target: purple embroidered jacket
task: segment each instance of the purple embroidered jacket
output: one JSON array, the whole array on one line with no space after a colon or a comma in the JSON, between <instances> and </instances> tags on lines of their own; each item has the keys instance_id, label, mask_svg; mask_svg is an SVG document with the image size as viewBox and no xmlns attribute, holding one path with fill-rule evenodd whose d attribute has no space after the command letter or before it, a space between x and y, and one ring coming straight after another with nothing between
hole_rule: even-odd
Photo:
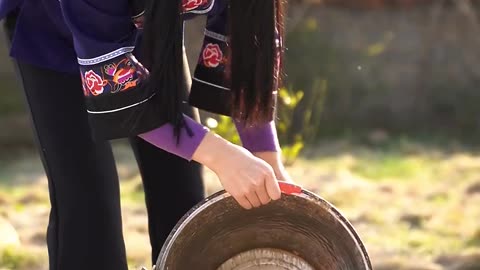
<instances>
[{"instance_id":1,"label":"purple embroidered jacket","mask_svg":"<svg viewBox=\"0 0 480 270\"><path fill-rule=\"evenodd\" d=\"M172 127L161 119L162 109L155 105L156 93L147 93L142 86L142 82L148 75L148 71L143 68L136 46L141 40L141 16L143 12L143 0L0 0L0 20L12 11L17 12L16 28L12 42L11 56L22 61L63 72L79 72L83 82L84 93L92 127L99 138L111 139L138 135L156 145L189 160L208 129L186 117L186 122L193 132L193 136L183 136L180 145L176 145L171 131ZM223 75L226 60L224 54L227 37L226 21L228 0L183 0L184 19L188 19L198 15L207 15L207 21L203 46L195 71L188 101L192 105L211 112L229 115L229 91ZM277 151L279 147L273 122L261 127L244 128L237 122L237 127L245 147L252 151ZM133 115L137 115L142 111L142 116L131 121Z\"/></svg>"}]
</instances>

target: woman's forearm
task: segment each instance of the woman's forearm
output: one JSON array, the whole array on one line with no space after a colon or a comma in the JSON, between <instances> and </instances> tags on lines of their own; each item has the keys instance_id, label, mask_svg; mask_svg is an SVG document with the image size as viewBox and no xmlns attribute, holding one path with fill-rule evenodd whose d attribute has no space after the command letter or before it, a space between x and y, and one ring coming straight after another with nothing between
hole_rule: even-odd
<instances>
[{"instance_id":1,"label":"woman's forearm","mask_svg":"<svg viewBox=\"0 0 480 270\"><path fill-rule=\"evenodd\" d=\"M227 159L232 156L229 153L236 150L234 146L230 142L211 132L207 128L190 118L185 116L186 125L190 128L193 134L192 136L188 135L185 129L182 129L179 142L177 145L177 140L174 134L172 125L166 124L158 128L140 135L141 138L159 148L178 156L190 161L193 160L202 164L216 172L222 169L218 167L222 160Z\"/></svg>"}]
</instances>

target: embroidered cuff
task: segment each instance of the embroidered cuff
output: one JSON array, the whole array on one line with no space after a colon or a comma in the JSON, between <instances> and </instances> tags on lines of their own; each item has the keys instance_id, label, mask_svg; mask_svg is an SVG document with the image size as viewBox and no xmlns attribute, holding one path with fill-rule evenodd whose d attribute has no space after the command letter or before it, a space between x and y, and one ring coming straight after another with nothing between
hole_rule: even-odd
<instances>
[{"instance_id":1,"label":"embroidered cuff","mask_svg":"<svg viewBox=\"0 0 480 270\"><path fill-rule=\"evenodd\" d=\"M182 0L182 8L183 10L182 15L197 14L205 14L211 11L215 5L215 0Z\"/></svg>"},{"instance_id":2,"label":"embroidered cuff","mask_svg":"<svg viewBox=\"0 0 480 270\"><path fill-rule=\"evenodd\" d=\"M129 137L157 128L166 123L163 116L165 115L164 108L159 107L160 101L160 97L152 90L148 90L145 86L147 82L148 72L135 58L133 55L128 53L97 65L87 66L80 66L81 75L86 105L89 117L90 124L95 138L105 140Z\"/></svg>"},{"instance_id":3,"label":"embroidered cuff","mask_svg":"<svg viewBox=\"0 0 480 270\"><path fill-rule=\"evenodd\" d=\"M192 81L191 91L189 97L189 103L197 108L214 113L226 115L230 115L231 101L231 95L228 83L228 78L225 77L225 69L228 60L226 55L227 49L227 37L222 34L213 32L207 29L205 35L200 55L197 63Z\"/></svg>"},{"instance_id":4,"label":"embroidered cuff","mask_svg":"<svg viewBox=\"0 0 480 270\"><path fill-rule=\"evenodd\" d=\"M90 66L80 66L81 75L84 93L85 96L95 96L113 94L134 88L147 78L148 72L136 59L132 54L128 53L102 63Z\"/></svg>"}]
</instances>

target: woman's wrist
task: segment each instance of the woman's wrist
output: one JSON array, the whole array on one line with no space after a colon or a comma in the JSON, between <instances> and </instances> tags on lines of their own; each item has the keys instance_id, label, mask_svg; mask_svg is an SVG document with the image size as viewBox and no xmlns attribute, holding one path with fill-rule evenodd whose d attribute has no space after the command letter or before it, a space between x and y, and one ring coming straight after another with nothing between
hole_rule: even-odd
<instances>
[{"instance_id":1,"label":"woman's wrist","mask_svg":"<svg viewBox=\"0 0 480 270\"><path fill-rule=\"evenodd\" d=\"M286 170L283 164L282 158L282 154L279 150L279 152L256 152L252 154L255 156L263 160L269 164L272 168L274 171L275 175L277 178L277 180L292 182L292 180L290 176Z\"/></svg>"},{"instance_id":2,"label":"woman's wrist","mask_svg":"<svg viewBox=\"0 0 480 270\"><path fill-rule=\"evenodd\" d=\"M184 128L181 132L178 144L177 139L174 135L174 127L170 124L166 124L156 129L140 135L139 136L148 142L166 151L188 160L192 160L195 152L207 134L209 130L204 126L189 117L185 116L184 115L185 123L192 132L191 137Z\"/></svg>"},{"instance_id":3,"label":"woman's wrist","mask_svg":"<svg viewBox=\"0 0 480 270\"><path fill-rule=\"evenodd\" d=\"M275 171L279 170L283 163L282 162L282 157L281 152L275 151L262 151L260 152L253 152L253 155L265 161L271 165L274 170Z\"/></svg>"},{"instance_id":4,"label":"woman's wrist","mask_svg":"<svg viewBox=\"0 0 480 270\"><path fill-rule=\"evenodd\" d=\"M217 173L225 160L232 157L232 155L235 155L235 145L216 134L209 132L204 137L198 148L196 150L193 155L193 160L194 160L204 165L213 171Z\"/></svg>"}]
</instances>

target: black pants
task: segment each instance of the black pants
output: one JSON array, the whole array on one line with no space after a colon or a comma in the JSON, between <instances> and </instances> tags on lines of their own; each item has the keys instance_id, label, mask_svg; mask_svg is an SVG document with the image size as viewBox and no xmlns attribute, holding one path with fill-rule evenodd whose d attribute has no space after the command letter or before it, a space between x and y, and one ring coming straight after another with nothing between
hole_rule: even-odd
<instances>
[{"instance_id":1,"label":"black pants","mask_svg":"<svg viewBox=\"0 0 480 270\"><path fill-rule=\"evenodd\" d=\"M47 236L50 270L127 270L127 265L122 230L122 224L120 206L119 182L110 144L106 142L95 142L91 137L79 75L48 70L20 62L15 62L17 71L21 80L37 141L38 147L48 179L51 208ZM186 161L159 149L138 138L132 138L130 142L138 163L144 186L149 222L149 231L152 249L152 263L154 263L167 236L181 216L203 198L203 186L201 176L201 167L198 163ZM14 18L10 17L6 22L7 33L10 37L14 27Z\"/></svg>"}]
</instances>

